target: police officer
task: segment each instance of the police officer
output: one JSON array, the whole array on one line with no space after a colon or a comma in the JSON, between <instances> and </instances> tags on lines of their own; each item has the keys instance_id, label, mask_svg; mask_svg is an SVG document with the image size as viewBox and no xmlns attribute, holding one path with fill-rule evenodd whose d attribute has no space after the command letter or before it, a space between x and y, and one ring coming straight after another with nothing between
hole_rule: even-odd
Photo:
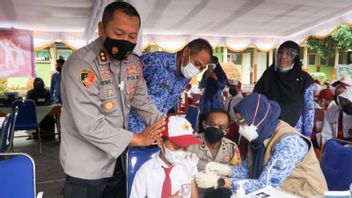
<instances>
[{"instance_id":1,"label":"police officer","mask_svg":"<svg viewBox=\"0 0 352 198\"><path fill-rule=\"evenodd\" d=\"M105 8L102 21L99 25L99 38L72 54L63 68L62 79L62 100L63 104L62 121L62 137L60 151L60 158L63 169L67 176L64 188L64 197L68 198L73 197L95 198L126 197L126 190L125 177L122 165L122 157L127 145L142 146L151 144L155 139L159 137L164 129L165 122L162 115L156 108L147 95L146 85L142 75L142 68L137 56L131 54L136 44L140 22L139 14L134 7L125 2L113 2ZM139 134L134 134L127 130L129 110L132 105L143 120L150 125Z\"/></svg>"},{"instance_id":2,"label":"police officer","mask_svg":"<svg viewBox=\"0 0 352 198\"><path fill-rule=\"evenodd\" d=\"M230 118L227 112L221 109L212 109L208 114L206 120L202 123L205 130L204 132L196 135L203 143L199 145L193 145L189 147L188 151L192 152L198 155L199 159L197 166L199 172L204 171L207 163L212 161L230 165L240 165L241 161L240 154L238 147L235 143L228 139L224 137L228 132L228 127ZM222 189L215 190L211 190L199 189L199 197L213 197L214 194L217 197L230 197L232 193L228 190Z\"/></svg>"}]
</instances>

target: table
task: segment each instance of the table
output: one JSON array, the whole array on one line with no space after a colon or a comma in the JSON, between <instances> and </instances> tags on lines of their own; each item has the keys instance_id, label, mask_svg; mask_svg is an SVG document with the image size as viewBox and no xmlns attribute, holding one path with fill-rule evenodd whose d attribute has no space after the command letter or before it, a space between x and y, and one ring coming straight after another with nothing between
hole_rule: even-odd
<instances>
[{"instance_id":1,"label":"table","mask_svg":"<svg viewBox=\"0 0 352 198\"><path fill-rule=\"evenodd\" d=\"M55 105L50 105L46 106L36 106L36 113L38 125L42 119L47 115L56 115L54 114L58 112L57 111L61 109L61 106ZM12 107L0 107L0 112L6 113L11 113L12 109Z\"/></svg>"}]
</instances>

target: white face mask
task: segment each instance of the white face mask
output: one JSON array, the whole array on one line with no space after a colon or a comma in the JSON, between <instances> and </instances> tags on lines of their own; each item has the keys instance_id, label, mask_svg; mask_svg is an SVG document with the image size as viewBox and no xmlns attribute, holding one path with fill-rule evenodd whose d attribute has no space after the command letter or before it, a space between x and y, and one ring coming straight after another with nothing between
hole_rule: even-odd
<instances>
[{"instance_id":1,"label":"white face mask","mask_svg":"<svg viewBox=\"0 0 352 198\"><path fill-rule=\"evenodd\" d=\"M172 151L168 149L164 146L164 152L163 152L165 157L171 164L176 165L180 164L184 161L187 154L187 152L181 151Z\"/></svg>"},{"instance_id":2,"label":"white face mask","mask_svg":"<svg viewBox=\"0 0 352 198\"><path fill-rule=\"evenodd\" d=\"M290 67L284 67L276 66L276 68L280 70L282 72L287 72L291 70L294 66L294 62Z\"/></svg>"},{"instance_id":3,"label":"white face mask","mask_svg":"<svg viewBox=\"0 0 352 198\"><path fill-rule=\"evenodd\" d=\"M189 79L199 74L201 71L191 63L190 58L190 54L189 56L189 62L185 67L183 64L183 60L184 56L182 59L181 66L181 72L185 78Z\"/></svg>"},{"instance_id":4,"label":"white face mask","mask_svg":"<svg viewBox=\"0 0 352 198\"><path fill-rule=\"evenodd\" d=\"M257 127L253 125L253 124L249 126L245 124L246 125L240 125L239 128L239 133L244 137L250 142L255 139L259 136L257 132Z\"/></svg>"}]
</instances>

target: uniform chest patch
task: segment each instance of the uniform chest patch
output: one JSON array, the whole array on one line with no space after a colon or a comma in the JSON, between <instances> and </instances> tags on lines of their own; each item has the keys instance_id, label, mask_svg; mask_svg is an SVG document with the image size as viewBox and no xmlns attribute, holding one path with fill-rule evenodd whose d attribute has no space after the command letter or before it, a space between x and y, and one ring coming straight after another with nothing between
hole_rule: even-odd
<instances>
[{"instance_id":1,"label":"uniform chest patch","mask_svg":"<svg viewBox=\"0 0 352 198\"><path fill-rule=\"evenodd\" d=\"M101 70L101 75L103 79L108 79L112 77L110 76L112 76L110 71L108 70L103 70L102 72Z\"/></svg>"},{"instance_id":2,"label":"uniform chest patch","mask_svg":"<svg viewBox=\"0 0 352 198\"><path fill-rule=\"evenodd\" d=\"M85 87L89 87L94 81L96 77L96 75L94 71L87 69L82 69L80 73L80 76L81 82Z\"/></svg>"},{"instance_id":3,"label":"uniform chest patch","mask_svg":"<svg viewBox=\"0 0 352 198\"><path fill-rule=\"evenodd\" d=\"M127 69L127 75L131 76L132 75L137 75L138 73L137 66L132 64L133 65L129 65L129 67Z\"/></svg>"},{"instance_id":4,"label":"uniform chest patch","mask_svg":"<svg viewBox=\"0 0 352 198\"><path fill-rule=\"evenodd\" d=\"M102 105L102 106L104 110L104 111L108 111L112 110L115 106L116 105L115 101L110 100L108 101L104 101Z\"/></svg>"}]
</instances>

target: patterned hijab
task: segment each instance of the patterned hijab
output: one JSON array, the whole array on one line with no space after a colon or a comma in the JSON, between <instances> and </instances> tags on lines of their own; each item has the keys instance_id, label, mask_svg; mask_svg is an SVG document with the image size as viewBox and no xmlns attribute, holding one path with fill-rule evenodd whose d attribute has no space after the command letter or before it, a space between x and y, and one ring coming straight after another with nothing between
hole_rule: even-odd
<instances>
[{"instance_id":1,"label":"patterned hijab","mask_svg":"<svg viewBox=\"0 0 352 198\"><path fill-rule=\"evenodd\" d=\"M281 111L279 104L277 102L268 100L266 96L256 93L252 93L246 97L234 108L237 113L241 114L247 124L250 125L252 124L257 127L257 132L259 137L252 141L250 143L253 159L253 168L250 172L250 178L254 178L257 179L261 173L263 169L264 155L266 150L263 143L267 138L270 138L275 131L279 122L279 118Z\"/></svg>"}]
</instances>

